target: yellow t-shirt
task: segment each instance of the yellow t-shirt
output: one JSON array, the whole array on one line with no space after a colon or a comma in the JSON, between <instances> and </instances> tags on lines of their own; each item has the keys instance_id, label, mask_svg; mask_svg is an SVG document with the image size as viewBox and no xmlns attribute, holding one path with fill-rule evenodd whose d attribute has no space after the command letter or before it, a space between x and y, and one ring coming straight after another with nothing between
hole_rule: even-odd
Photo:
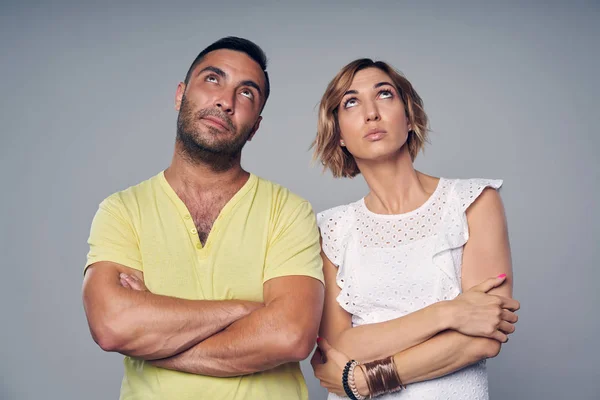
<instances>
[{"instance_id":1,"label":"yellow t-shirt","mask_svg":"<svg viewBox=\"0 0 600 400\"><path fill-rule=\"evenodd\" d=\"M145 285L152 293L193 300L237 300L263 301L263 283L272 278L291 275L306 275L323 281L318 231L314 214L309 203L282 187L251 174L247 182L224 207L214 224L204 247L200 243L194 223L187 208L171 187L161 172L155 177L110 196L101 203L92 224L89 240L90 247L86 267L98 261L112 261L144 272ZM242 377L221 378L177 372L155 367L141 360L125 357L125 372L121 388L121 399L170 399L179 400L208 398L215 399L308 399L308 392L298 363L289 363L267 371Z\"/></svg>"}]
</instances>

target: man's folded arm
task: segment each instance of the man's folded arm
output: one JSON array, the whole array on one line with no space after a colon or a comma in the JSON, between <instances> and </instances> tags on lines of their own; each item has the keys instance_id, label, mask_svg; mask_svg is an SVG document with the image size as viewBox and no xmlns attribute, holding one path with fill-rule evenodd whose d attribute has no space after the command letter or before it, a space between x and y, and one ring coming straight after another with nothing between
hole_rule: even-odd
<instances>
[{"instance_id":1,"label":"man's folded arm","mask_svg":"<svg viewBox=\"0 0 600 400\"><path fill-rule=\"evenodd\" d=\"M323 307L324 295L322 264L320 254L319 235L314 214L309 203L305 201L295 205L292 201L283 204L268 246L263 275L263 295L265 307L257 310L232 324L223 331L216 334L183 353L167 359L155 361L154 364L161 367L190 373L222 377L243 375L270 369L285 363L305 359L315 346Z\"/></svg>"},{"instance_id":2,"label":"man's folded arm","mask_svg":"<svg viewBox=\"0 0 600 400\"><path fill-rule=\"evenodd\" d=\"M124 273L144 280L140 271L110 262L96 262L86 269L83 287L83 299L85 311L92 336L103 350L116 352L142 359L157 359L171 356L186 350L262 306L263 304L245 301L222 301L188 300L154 294L147 291L135 291L123 287L120 282L120 274Z\"/></svg>"},{"instance_id":3,"label":"man's folded arm","mask_svg":"<svg viewBox=\"0 0 600 400\"><path fill-rule=\"evenodd\" d=\"M285 363L303 360L308 357L315 345L322 310L324 291L322 282L314 278L306 276L285 276L268 280L264 285L265 307L257 310L233 323L224 330L210 337L184 352L175 356L160 360L153 360L152 364L159 367L190 373L220 377L237 376L249 374L270 369Z\"/></svg>"},{"instance_id":4,"label":"man's folded arm","mask_svg":"<svg viewBox=\"0 0 600 400\"><path fill-rule=\"evenodd\" d=\"M143 266L138 237L130 217L131 211L126 208L119 195L115 194L104 200L94 216L88 241L90 246L83 285L83 302L91 333L95 341L106 351L113 351L143 359L164 358L185 350L263 305L257 303L238 301L195 301L157 295L146 291L134 291L121 286L120 273L138 277L143 282Z\"/></svg>"}]
</instances>

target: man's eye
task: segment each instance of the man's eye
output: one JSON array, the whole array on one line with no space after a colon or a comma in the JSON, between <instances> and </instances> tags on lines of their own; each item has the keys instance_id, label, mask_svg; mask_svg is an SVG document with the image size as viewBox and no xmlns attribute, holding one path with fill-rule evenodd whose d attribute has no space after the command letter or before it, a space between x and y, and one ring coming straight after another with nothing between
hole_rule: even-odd
<instances>
[{"instance_id":1,"label":"man's eye","mask_svg":"<svg viewBox=\"0 0 600 400\"><path fill-rule=\"evenodd\" d=\"M205 78L205 81L214 83L218 82L216 77L214 75L210 75Z\"/></svg>"},{"instance_id":2,"label":"man's eye","mask_svg":"<svg viewBox=\"0 0 600 400\"><path fill-rule=\"evenodd\" d=\"M248 99L253 99L254 97L253 93L249 90L244 90L240 93L244 96L250 98Z\"/></svg>"}]
</instances>

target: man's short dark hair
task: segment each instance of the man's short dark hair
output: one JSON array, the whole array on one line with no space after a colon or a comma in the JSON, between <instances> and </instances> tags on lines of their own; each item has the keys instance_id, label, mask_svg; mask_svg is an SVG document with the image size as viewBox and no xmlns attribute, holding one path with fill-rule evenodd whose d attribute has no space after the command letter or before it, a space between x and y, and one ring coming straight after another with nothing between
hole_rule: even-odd
<instances>
[{"instance_id":1,"label":"man's short dark hair","mask_svg":"<svg viewBox=\"0 0 600 400\"><path fill-rule=\"evenodd\" d=\"M230 36L218 40L200 52L190 67L186 75L184 83L187 85L191 77L192 72L196 66L200 63L206 54L216 50L225 49L243 52L260 65L265 77L264 99L263 108L269 96L270 92L270 84L268 74L266 70L267 66L267 58L265 53L258 45L247 39Z\"/></svg>"}]
</instances>

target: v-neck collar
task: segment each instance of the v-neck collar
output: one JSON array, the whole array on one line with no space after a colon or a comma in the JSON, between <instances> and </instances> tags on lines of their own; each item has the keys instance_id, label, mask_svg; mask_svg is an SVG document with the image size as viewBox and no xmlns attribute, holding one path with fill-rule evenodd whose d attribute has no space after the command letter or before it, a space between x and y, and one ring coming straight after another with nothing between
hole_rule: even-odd
<instances>
[{"instance_id":1,"label":"v-neck collar","mask_svg":"<svg viewBox=\"0 0 600 400\"><path fill-rule=\"evenodd\" d=\"M161 185L166 193L173 202L177 209L189 233L193 235L193 241L194 245L200 254L206 255L210 247L214 237L219 233L220 225L219 221L226 217L235 206L256 184L258 180L257 176L251 173L247 181L232 197L221 210L214 222L204 246L201 243L195 225L188 208L175 191L167 180L162 170L158 176Z\"/></svg>"}]
</instances>

